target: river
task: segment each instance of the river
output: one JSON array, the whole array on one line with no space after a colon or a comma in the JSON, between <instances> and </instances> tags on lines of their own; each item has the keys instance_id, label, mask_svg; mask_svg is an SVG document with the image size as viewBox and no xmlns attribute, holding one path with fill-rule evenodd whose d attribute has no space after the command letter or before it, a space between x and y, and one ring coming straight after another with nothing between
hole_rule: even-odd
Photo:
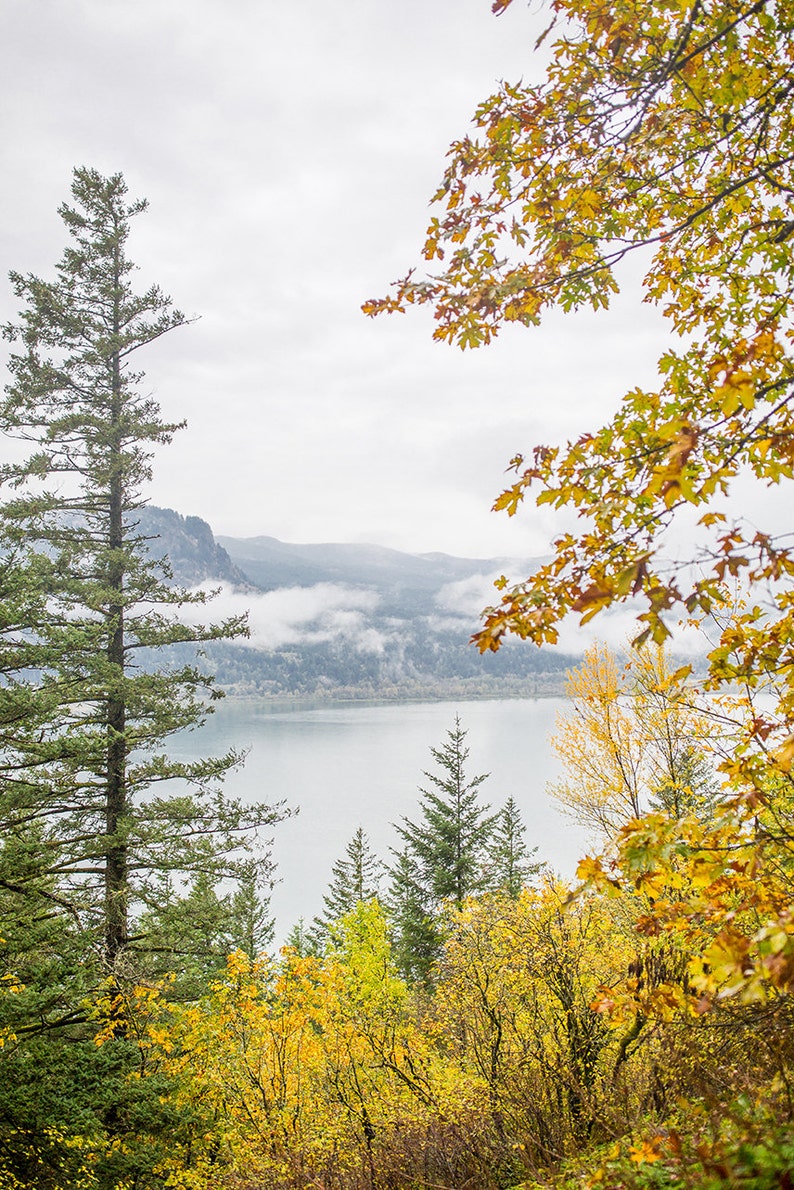
<instances>
[{"instance_id":1,"label":"river","mask_svg":"<svg viewBox=\"0 0 794 1190\"><path fill-rule=\"evenodd\" d=\"M244 767L227 778L227 789L247 799L284 800L299 812L273 829L273 852L279 880L270 903L276 919L276 939L280 943L301 916L308 922L321 910L332 867L359 826L364 828L376 853L387 862L397 840L392 824L403 816L417 817L418 787L427 783L422 770L436 770L429 748L442 746L457 712L468 735L468 775L491 774L481 788L482 799L498 809L511 794L521 809L527 828L526 840L555 871L570 878L587 842L584 832L561 814L545 788L559 773L558 762L549 741L558 714L570 704L559 698L462 702L363 704L282 704L227 698L200 731L181 736L172 752L184 758L222 753L231 747L250 750Z\"/></svg>"}]
</instances>

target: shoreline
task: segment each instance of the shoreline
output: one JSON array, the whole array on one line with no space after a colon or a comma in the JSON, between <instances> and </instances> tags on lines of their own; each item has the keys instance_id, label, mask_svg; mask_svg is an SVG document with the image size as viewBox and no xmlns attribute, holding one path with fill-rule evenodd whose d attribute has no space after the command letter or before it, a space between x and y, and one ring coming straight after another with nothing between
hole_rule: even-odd
<instances>
[{"instance_id":1,"label":"shoreline","mask_svg":"<svg viewBox=\"0 0 794 1190\"><path fill-rule=\"evenodd\" d=\"M477 702L500 700L534 700L565 697L567 671L551 674L546 681L528 680L496 683L486 686L462 683L363 688L341 686L310 691L278 691L248 688L244 690L234 686L219 687L225 698L237 702L253 702L302 706L313 705L402 704L456 701Z\"/></svg>"}]
</instances>

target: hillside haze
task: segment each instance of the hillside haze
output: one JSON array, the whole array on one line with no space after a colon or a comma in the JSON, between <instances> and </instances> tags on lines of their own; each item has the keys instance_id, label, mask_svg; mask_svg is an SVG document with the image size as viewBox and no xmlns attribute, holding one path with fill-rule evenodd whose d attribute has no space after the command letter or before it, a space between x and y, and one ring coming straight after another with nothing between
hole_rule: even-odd
<instances>
[{"instance_id":1,"label":"hillside haze","mask_svg":"<svg viewBox=\"0 0 794 1190\"><path fill-rule=\"evenodd\" d=\"M309 586L320 583L338 583L377 591L381 600L381 613L427 614L436 596L445 586L481 575L496 573L505 568L532 565L531 562L495 558L487 559L463 559L440 553L414 554L372 544L331 543L321 544L291 544L266 536L242 539L220 536L217 540L234 564L261 590L268 591L291 586Z\"/></svg>"},{"instance_id":2,"label":"hillside haze","mask_svg":"<svg viewBox=\"0 0 794 1190\"><path fill-rule=\"evenodd\" d=\"M215 618L249 609L252 636L247 642L209 645L205 651L222 684L234 693L273 697L306 696L331 698L478 697L560 692L570 657L510 641L495 654L482 655L468 643L482 607L494 599L493 579L501 573L527 573L538 559L465 559L438 553L413 554L371 544L329 543L290 544L266 535L243 539L214 535L206 521L149 506L136 514L153 556L168 559L175 581L189 587L218 585L222 590L211 610Z\"/></svg>"}]
</instances>

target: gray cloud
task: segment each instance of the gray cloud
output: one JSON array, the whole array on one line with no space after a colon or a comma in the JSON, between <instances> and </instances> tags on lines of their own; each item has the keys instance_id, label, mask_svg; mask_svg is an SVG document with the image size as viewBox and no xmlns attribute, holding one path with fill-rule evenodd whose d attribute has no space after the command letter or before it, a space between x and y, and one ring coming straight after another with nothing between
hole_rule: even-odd
<instances>
[{"instance_id":1,"label":"gray cloud","mask_svg":"<svg viewBox=\"0 0 794 1190\"><path fill-rule=\"evenodd\" d=\"M458 581L445 584L438 592L435 599L436 604L443 610L454 613L468 621L479 616L484 607L498 602L499 596L493 584L505 571L501 569L487 574L477 574Z\"/></svg>"},{"instance_id":2,"label":"gray cloud","mask_svg":"<svg viewBox=\"0 0 794 1190\"><path fill-rule=\"evenodd\" d=\"M655 360L669 339L659 312L641 301L641 260L621 272L623 290L607 313L550 314L541 328L508 327L488 350L462 353L431 342L433 318L426 310L374 322L363 318L359 306L419 259L429 198L441 174L448 142L466 131L472 110L499 77L526 78L543 64L530 51L545 15L534 6L515 5L497 21L482 0L405 0L400 5L353 0L278 3L274 0L141 0L125 5L99 0L7 4L0 53L0 100L6 113L1 191L0 254L7 267L49 275L65 241L56 206L66 198L73 164L124 171L133 194L150 197L150 213L138 220L129 245L144 284L155 279L198 322L152 345L140 362L167 418L189 424L156 459L152 501L208 519L216 532L239 536L267 533L285 540L368 540L409 550L440 550L464 556L543 554L561 522L553 510L525 506L515 518L490 512L511 455L598 427L628 388L655 385ZM756 485L746 485L740 502L764 527L779 498L762 507ZM11 290L0 285L0 322L15 314Z\"/></svg>"},{"instance_id":3,"label":"gray cloud","mask_svg":"<svg viewBox=\"0 0 794 1190\"><path fill-rule=\"evenodd\" d=\"M185 605L181 614L186 621L205 624L247 613L250 630L249 638L242 638L236 643L264 651L292 644L308 644L342 640L352 643L358 651L379 653L383 651L384 637L367 623L368 615L376 609L380 599L376 592L323 582L311 587L280 588L274 591L253 595L222 584L218 589L214 584L206 583L195 589L206 592L217 589L217 594L203 605Z\"/></svg>"}]
</instances>

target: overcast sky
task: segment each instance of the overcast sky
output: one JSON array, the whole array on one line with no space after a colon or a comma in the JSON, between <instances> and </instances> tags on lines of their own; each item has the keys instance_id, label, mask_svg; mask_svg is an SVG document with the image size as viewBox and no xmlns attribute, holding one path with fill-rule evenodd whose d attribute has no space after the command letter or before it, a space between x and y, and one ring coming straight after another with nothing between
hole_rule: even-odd
<instances>
[{"instance_id":1,"label":"overcast sky","mask_svg":"<svg viewBox=\"0 0 794 1190\"><path fill-rule=\"evenodd\" d=\"M542 554L554 529L547 515L530 509L514 519L489 512L512 454L596 425L628 387L653 381L662 332L658 313L643 305L631 280L609 314L551 318L541 329L510 328L493 346L470 353L431 342L432 318L426 311L368 321L359 306L419 262L430 197L442 173L448 143L465 132L476 104L502 79L530 78L542 69L531 48L545 17L538 0L493 18L489 0L14 0L0 0L0 86L5 159L0 174L2 268L49 276L66 240L55 209L68 195L73 165L124 172L132 196L147 196L151 210L136 221L129 252L141 267L141 284L157 281L196 322L149 349L141 364L167 418L186 418L189 426L157 460L151 501L209 520L216 533L240 536L267 534L289 541L368 541L413 551L438 550L473 557ZM0 318L14 316L14 300L5 282L0 297Z\"/></svg>"}]
</instances>

